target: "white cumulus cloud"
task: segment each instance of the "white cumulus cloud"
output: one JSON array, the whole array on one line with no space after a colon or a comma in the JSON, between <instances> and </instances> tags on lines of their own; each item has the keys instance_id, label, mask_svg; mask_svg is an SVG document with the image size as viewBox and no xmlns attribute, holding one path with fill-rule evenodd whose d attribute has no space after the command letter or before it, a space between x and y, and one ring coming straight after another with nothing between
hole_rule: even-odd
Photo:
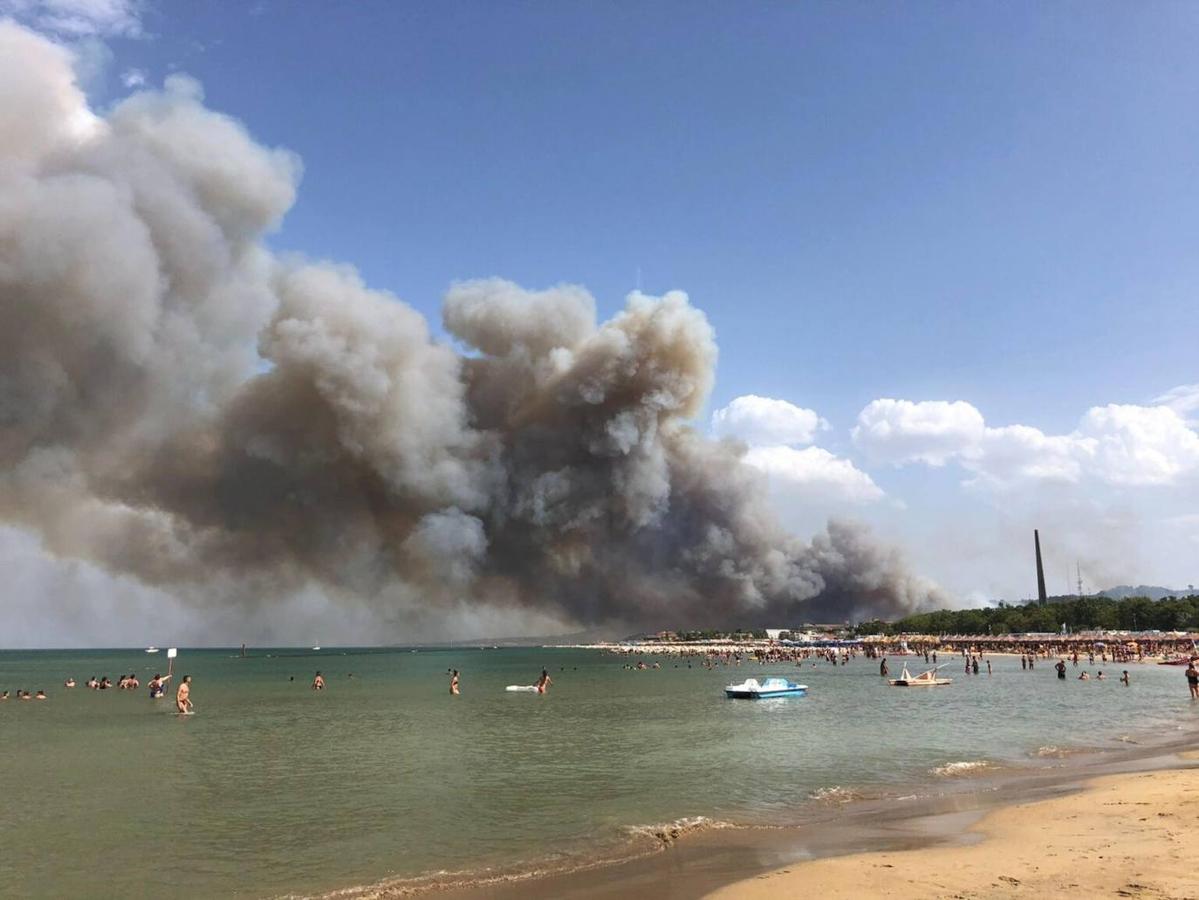
<instances>
[{"instance_id":1,"label":"white cumulus cloud","mask_svg":"<svg viewBox=\"0 0 1199 900\"><path fill-rule=\"evenodd\" d=\"M8 16L40 31L66 39L75 39L89 37L139 37L143 33L141 19L142 3L137 0L0 0L0 16Z\"/></svg>"},{"instance_id":2,"label":"white cumulus cloud","mask_svg":"<svg viewBox=\"0 0 1199 900\"><path fill-rule=\"evenodd\" d=\"M1199 471L1199 436L1172 407L1164 406L1109 405L1090 409L1084 416L1076 438L1090 456L1096 474L1108 483L1120 485L1169 485Z\"/></svg>"},{"instance_id":3,"label":"white cumulus cloud","mask_svg":"<svg viewBox=\"0 0 1199 900\"><path fill-rule=\"evenodd\" d=\"M917 402L893 399L880 399L871 402L860 413L852 435L855 444L877 460L895 463L922 462L934 466L942 466L948 461L967 453L981 441L986 431L984 418L974 406L962 401L927 401Z\"/></svg>"},{"instance_id":4,"label":"white cumulus cloud","mask_svg":"<svg viewBox=\"0 0 1199 900\"><path fill-rule=\"evenodd\" d=\"M774 487L801 494L805 499L859 503L869 503L880 499L885 495L867 473L860 470L849 460L841 458L820 447L808 447L800 449L782 445L752 447L745 457L745 462L764 473Z\"/></svg>"},{"instance_id":5,"label":"white cumulus cloud","mask_svg":"<svg viewBox=\"0 0 1199 900\"><path fill-rule=\"evenodd\" d=\"M147 76L144 70L135 68L131 68L124 71L120 77L122 85L129 89L139 88L147 84Z\"/></svg>"},{"instance_id":6,"label":"white cumulus cloud","mask_svg":"<svg viewBox=\"0 0 1199 900\"><path fill-rule=\"evenodd\" d=\"M831 504L864 504L880 499L884 494L870 476L856 467L852 461L842 458L823 448L811 445L819 433L830 428L829 424L814 411L780 399L750 394L737 397L726 406L713 412L710 429L714 436L740 440L749 446L743 461L765 475L776 500L789 504L826 507Z\"/></svg>"},{"instance_id":7,"label":"white cumulus cloud","mask_svg":"<svg viewBox=\"0 0 1199 900\"><path fill-rule=\"evenodd\" d=\"M825 430L830 426L815 411L795 405L784 400L750 394L738 397L712 415L711 432L718 437L735 437L751 445L799 445L812 443L818 431Z\"/></svg>"},{"instance_id":8,"label":"white cumulus cloud","mask_svg":"<svg viewBox=\"0 0 1199 900\"><path fill-rule=\"evenodd\" d=\"M1153 405L1168 406L1184 418L1193 426L1199 425L1199 384L1190 384L1177 386L1152 400Z\"/></svg>"},{"instance_id":9,"label":"white cumulus cloud","mask_svg":"<svg viewBox=\"0 0 1199 900\"><path fill-rule=\"evenodd\" d=\"M1199 476L1199 436L1174 405L1112 405L1090 408L1072 432L1053 436L1027 425L988 427L981 413L967 402L875 400L862 410L852 434L855 444L872 458L898 465L919 462L938 467L954 461L975 476L970 483L1002 488L1037 481L1079 482L1087 478L1115 487L1172 485Z\"/></svg>"}]
</instances>

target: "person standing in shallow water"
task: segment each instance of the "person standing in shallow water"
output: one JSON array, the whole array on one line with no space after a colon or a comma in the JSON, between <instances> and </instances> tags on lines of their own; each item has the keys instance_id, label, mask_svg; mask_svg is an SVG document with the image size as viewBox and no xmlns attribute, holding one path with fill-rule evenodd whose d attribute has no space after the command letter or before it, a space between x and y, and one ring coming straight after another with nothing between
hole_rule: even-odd
<instances>
[{"instance_id":1,"label":"person standing in shallow water","mask_svg":"<svg viewBox=\"0 0 1199 900\"><path fill-rule=\"evenodd\" d=\"M325 686L325 680L320 671L316 671L312 685L312 690L317 691L323 690Z\"/></svg>"},{"instance_id":2,"label":"person standing in shallow water","mask_svg":"<svg viewBox=\"0 0 1199 900\"><path fill-rule=\"evenodd\" d=\"M184 714L189 713L192 709L192 702L190 699L190 691L191 675L184 675L182 680L177 690L176 701L177 711Z\"/></svg>"},{"instance_id":3,"label":"person standing in shallow water","mask_svg":"<svg viewBox=\"0 0 1199 900\"><path fill-rule=\"evenodd\" d=\"M537 692L541 694L544 694L548 692L548 688L552 682L547 670L544 668L536 684Z\"/></svg>"},{"instance_id":4,"label":"person standing in shallow water","mask_svg":"<svg viewBox=\"0 0 1199 900\"><path fill-rule=\"evenodd\" d=\"M1066 677L1066 665L1064 660L1060 660L1055 666L1057 673L1057 677L1064 680Z\"/></svg>"},{"instance_id":5,"label":"person standing in shallow water","mask_svg":"<svg viewBox=\"0 0 1199 900\"><path fill-rule=\"evenodd\" d=\"M459 678L459 674L458 670L453 670L450 682L450 691L451 695L460 695Z\"/></svg>"},{"instance_id":6,"label":"person standing in shallow water","mask_svg":"<svg viewBox=\"0 0 1199 900\"><path fill-rule=\"evenodd\" d=\"M1191 700L1199 699L1199 669L1196 669L1194 658L1189 662L1185 673L1188 683Z\"/></svg>"},{"instance_id":7,"label":"person standing in shallow water","mask_svg":"<svg viewBox=\"0 0 1199 900\"><path fill-rule=\"evenodd\" d=\"M171 677L170 675L164 676L156 673L149 683L149 693L151 699L159 699L165 696L166 683Z\"/></svg>"},{"instance_id":8,"label":"person standing in shallow water","mask_svg":"<svg viewBox=\"0 0 1199 900\"><path fill-rule=\"evenodd\" d=\"M889 671L886 658L884 657L880 664L880 677L886 677L889 673Z\"/></svg>"}]
</instances>

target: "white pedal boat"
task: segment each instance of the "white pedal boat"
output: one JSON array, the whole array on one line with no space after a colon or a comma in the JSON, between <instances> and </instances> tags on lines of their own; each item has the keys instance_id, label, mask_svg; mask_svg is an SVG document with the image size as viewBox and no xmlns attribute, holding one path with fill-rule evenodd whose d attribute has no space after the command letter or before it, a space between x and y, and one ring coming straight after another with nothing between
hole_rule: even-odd
<instances>
[{"instance_id":1,"label":"white pedal boat","mask_svg":"<svg viewBox=\"0 0 1199 900\"><path fill-rule=\"evenodd\" d=\"M756 699L790 696L803 696L807 690L807 685L794 683L783 677L769 677L760 682L754 678L749 678L740 684L726 686L725 691L727 698Z\"/></svg>"}]
</instances>

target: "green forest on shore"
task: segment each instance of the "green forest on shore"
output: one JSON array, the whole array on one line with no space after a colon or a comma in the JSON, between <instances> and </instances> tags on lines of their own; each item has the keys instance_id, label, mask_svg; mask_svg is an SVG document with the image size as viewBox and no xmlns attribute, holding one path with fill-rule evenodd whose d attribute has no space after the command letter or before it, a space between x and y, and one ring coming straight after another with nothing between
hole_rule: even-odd
<instances>
[{"instance_id":1,"label":"green forest on shore","mask_svg":"<svg viewBox=\"0 0 1199 900\"><path fill-rule=\"evenodd\" d=\"M1050 599L1046 604L1009 605L1002 602L996 607L936 611L914 614L892 622L877 620L860 623L855 630L858 635L911 633L924 634L1001 635L1029 632L1058 633L1063 625L1071 632L1080 630L1179 631L1199 630L1199 593L1183 597L1167 597L1156 601L1145 597L1130 597L1118 600L1099 595Z\"/></svg>"}]
</instances>

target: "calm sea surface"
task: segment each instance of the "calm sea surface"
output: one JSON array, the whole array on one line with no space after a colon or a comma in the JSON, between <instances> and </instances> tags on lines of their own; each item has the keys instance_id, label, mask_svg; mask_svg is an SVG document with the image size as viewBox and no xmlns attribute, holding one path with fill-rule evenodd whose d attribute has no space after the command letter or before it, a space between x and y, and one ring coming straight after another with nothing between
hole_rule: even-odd
<instances>
[{"instance_id":1,"label":"calm sea surface","mask_svg":"<svg viewBox=\"0 0 1199 900\"><path fill-rule=\"evenodd\" d=\"M946 689L889 689L870 660L801 669L811 694L803 698L759 702L725 700L723 685L767 672L796 676L795 666L704 669L666 659L661 670L628 671L620 657L582 650L456 648L447 650L252 650L246 660L229 650L182 650L175 673L192 673L196 716L176 717L169 701L150 701L145 684L167 659L137 650L0 652L0 689L46 689L49 701L0 703L0 746L4 762L0 825L4 862L0 894L26 897L255 897L326 890L385 878L508 866L621 845L634 827L695 816L738 822L792 822L819 792L840 787L887 795L937 783L935 769L959 761L1031 765L1040 747L1112 748L1143 735L1169 736L1199 720L1177 667L1132 666L1132 687L1119 685L1115 666L1106 682L1058 681L1048 661L1025 673L1016 659L993 657L994 675L965 676L958 661L945 670L956 682ZM137 692L87 690L82 684L90 675L117 677L135 671L143 683ZM505 684L531 684L544 665L555 679L549 695L505 693ZM462 670L462 696L448 695L448 667ZM329 679L324 694L308 689L317 668ZM67 674L82 686L61 688Z\"/></svg>"}]
</instances>

